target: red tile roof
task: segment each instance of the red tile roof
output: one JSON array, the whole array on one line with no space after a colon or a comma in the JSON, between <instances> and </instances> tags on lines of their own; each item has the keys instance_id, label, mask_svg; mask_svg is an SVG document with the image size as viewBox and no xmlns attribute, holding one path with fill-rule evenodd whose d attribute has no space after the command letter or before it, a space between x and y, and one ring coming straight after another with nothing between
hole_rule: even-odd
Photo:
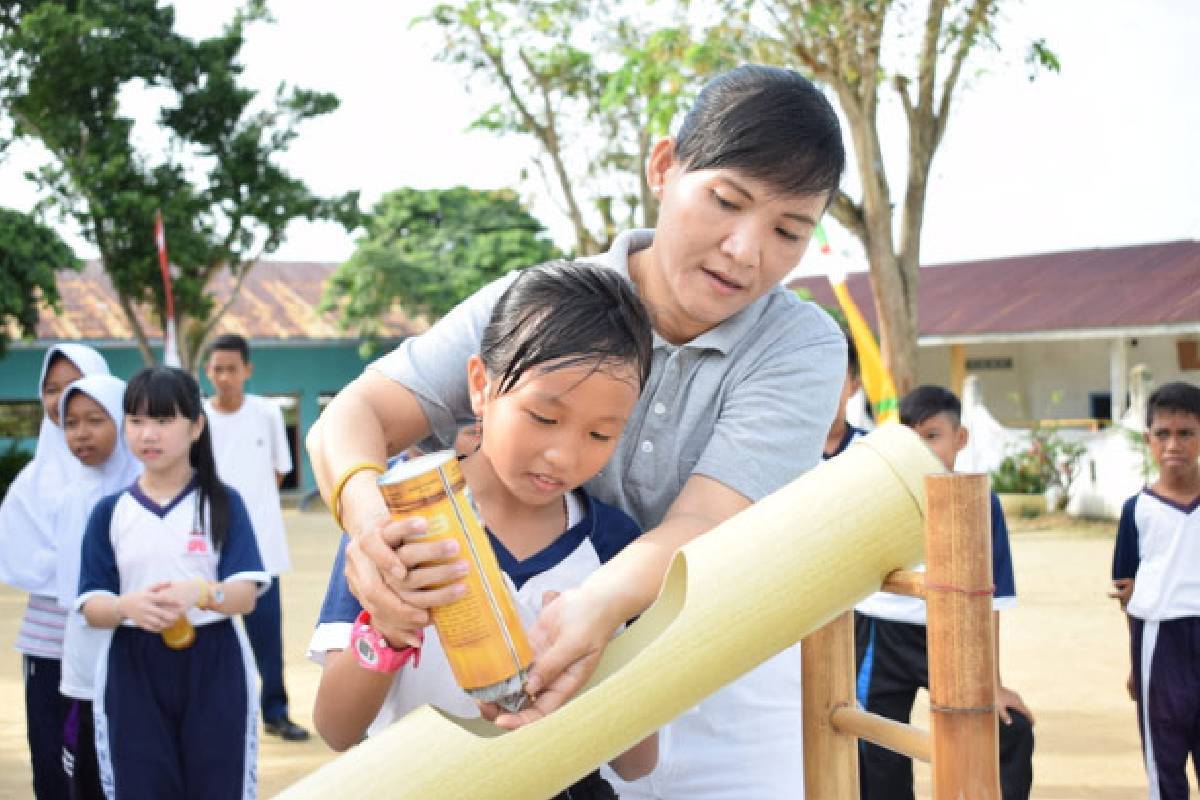
<instances>
[{"instance_id":1,"label":"red tile roof","mask_svg":"<svg viewBox=\"0 0 1200 800\"><path fill-rule=\"evenodd\" d=\"M325 281L337 266L333 263L264 261L257 264L246 278L236 301L218 324L218 333L238 333L252 340L352 340L359 337L340 329L335 313L317 313ZM66 271L58 274L58 286L62 300L60 313L56 315L47 307L41 313L36 337L46 340L68 339L133 342L134 337L110 282L98 262L88 262L80 273ZM427 325L422 319L411 320L397 308L384 318L382 334L385 338L401 338L424 329ZM233 283L230 273L222 271L214 281L213 287L219 303L229 296ZM152 340L161 336L160 325L139 308L138 317Z\"/></svg>"},{"instance_id":2,"label":"red tile roof","mask_svg":"<svg viewBox=\"0 0 1200 800\"><path fill-rule=\"evenodd\" d=\"M1200 241L1177 242L1061 252L931 266L920 269L918 297L918 321L921 336L958 336L1144 326L1200 322ZM849 291L872 327L876 327L875 310L866 273L855 273L848 278ZM818 302L834 306L836 302L825 277L806 277L789 282L789 287L806 287Z\"/></svg>"}]
</instances>

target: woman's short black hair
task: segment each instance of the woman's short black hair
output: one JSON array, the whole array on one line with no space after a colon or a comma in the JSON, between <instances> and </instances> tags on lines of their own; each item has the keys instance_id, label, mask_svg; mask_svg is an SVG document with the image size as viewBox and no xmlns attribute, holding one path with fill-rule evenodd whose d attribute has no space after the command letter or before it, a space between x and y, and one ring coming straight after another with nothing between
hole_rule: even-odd
<instances>
[{"instance_id":1,"label":"woman's short black hair","mask_svg":"<svg viewBox=\"0 0 1200 800\"><path fill-rule=\"evenodd\" d=\"M774 189L788 194L815 195L837 192L846 161L840 124L830 102L812 82L793 70L748 64L715 76L702 90L676 134L675 157L686 171L728 168L768 183Z\"/></svg>"},{"instance_id":2,"label":"woman's short black hair","mask_svg":"<svg viewBox=\"0 0 1200 800\"><path fill-rule=\"evenodd\" d=\"M629 282L612 269L584 263L556 260L523 270L498 301L481 339L480 356L489 375L496 380L499 394L509 392L528 370L538 367L553 369L591 362L597 368L615 363L630 364L637 374L639 391L648 379L652 356L652 334L648 313Z\"/></svg>"},{"instance_id":3,"label":"woman's short black hair","mask_svg":"<svg viewBox=\"0 0 1200 800\"><path fill-rule=\"evenodd\" d=\"M1171 411L1189 413L1200 419L1200 387L1186 382L1171 382L1162 385L1152 393L1147 403L1147 411L1146 424L1147 428L1152 427L1154 414L1158 411Z\"/></svg>"}]
</instances>

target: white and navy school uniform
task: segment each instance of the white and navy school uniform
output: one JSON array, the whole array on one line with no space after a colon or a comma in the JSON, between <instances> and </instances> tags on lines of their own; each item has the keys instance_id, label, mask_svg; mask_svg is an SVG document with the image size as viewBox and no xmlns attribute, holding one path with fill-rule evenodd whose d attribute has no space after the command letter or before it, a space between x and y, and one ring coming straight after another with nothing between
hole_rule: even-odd
<instances>
[{"instance_id":1,"label":"white and navy school uniform","mask_svg":"<svg viewBox=\"0 0 1200 800\"><path fill-rule=\"evenodd\" d=\"M516 600L516 605L526 627L532 625L541 609L543 593L550 590L559 592L578 586L583 580L641 534L638 525L622 511L592 498L581 488L567 495L568 529L541 551L520 561L488 530L488 537ZM367 730L368 736L374 735L419 706L429 704L461 718L479 717L477 703L458 686L434 626L427 627L418 667L406 666L397 674L378 714ZM348 648L352 623L363 608L350 591L345 576L345 548L349 538L343 535L331 572L329 584L309 648L309 658L323 664L327 652ZM578 799L616 797L609 785L595 772L570 788L570 797Z\"/></svg>"},{"instance_id":2,"label":"white and navy school uniform","mask_svg":"<svg viewBox=\"0 0 1200 800\"><path fill-rule=\"evenodd\" d=\"M1189 792L1185 765L1190 752L1194 770L1200 771L1200 565L1200 496L1185 507L1147 488L1124 503L1115 542L1112 578L1134 578L1134 589L1126 608L1131 621L1131 656L1140 729L1151 800L1186 800Z\"/></svg>"},{"instance_id":3,"label":"white and navy school uniform","mask_svg":"<svg viewBox=\"0 0 1200 800\"><path fill-rule=\"evenodd\" d=\"M127 619L113 632L97 663L94 706L97 752L105 794L112 800L154 800L162 798L252 798L256 797L257 723L257 672L243 630L226 615L193 607L186 613L196 632L195 643L183 650L168 649L160 634L145 631ZM221 550L214 551L208 521L199 513L197 488L194 480L164 508L145 495L135 482L129 489L99 501L84 533L78 608L96 594L120 595L165 580L254 581L262 592L269 584L241 496L228 487L229 525Z\"/></svg>"}]
</instances>

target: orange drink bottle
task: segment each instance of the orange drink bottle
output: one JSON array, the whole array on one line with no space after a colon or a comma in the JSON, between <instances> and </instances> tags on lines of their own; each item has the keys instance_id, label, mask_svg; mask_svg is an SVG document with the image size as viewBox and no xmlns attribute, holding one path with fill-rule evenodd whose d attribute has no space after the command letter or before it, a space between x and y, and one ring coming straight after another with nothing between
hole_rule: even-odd
<instances>
[{"instance_id":1,"label":"orange drink bottle","mask_svg":"<svg viewBox=\"0 0 1200 800\"><path fill-rule=\"evenodd\" d=\"M435 540L453 539L459 543L459 556L469 564L469 571L463 579L467 593L453 602L430 610L441 643L458 684L477 701L494 702L515 711L524 700L524 683L533 655L512 596L485 531L467 491L465 481L453 451L446 450L396 464L379 478L379 486L394 520L418 516L427 519L428 529L422 539Z\"/></svg>"},{"instance_id":2,"label":"orange drink bottle","mask_svg":"<svg viewBox=\"0 0 1200 800\"><path fill-rule=\"evenodd\" d=\"M161 632L164 643L171 649L180 650L190 647L195 639L195 629L188 619L186 613L180 616L177 620Z\"/></svg>"}]
</instances>

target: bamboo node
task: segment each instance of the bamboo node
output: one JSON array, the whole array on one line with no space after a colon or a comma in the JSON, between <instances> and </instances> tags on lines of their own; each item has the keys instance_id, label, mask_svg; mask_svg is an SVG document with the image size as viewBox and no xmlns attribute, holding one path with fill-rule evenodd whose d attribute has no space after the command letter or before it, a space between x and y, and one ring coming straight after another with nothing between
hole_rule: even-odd
<instances>
[{"instance_id":1,"label":"bamboo node","mask_svg":"<svg viewBox=\"0 0 1200 800\"><path fill-rule=\"evenodd\" d=\"M953 714L986 714L995 713L995 705L977 706L947 706L936 704L931 702L929 706L930 712L934 713Z\"/></svg>"},{"instance_id":2,"label":"bamboo node","mask_svg":"<svg viewBox=\"0 0 1200 800\"><path fill-rule=\"evenodd\" d=\"M995 586L991 585L983 588L971 589L950 585L930 582L926 579L925 586L926 591L935 591L961 594L972 597L981 596L993 596L995 591Z\"/></svg>"}]
</instances>

